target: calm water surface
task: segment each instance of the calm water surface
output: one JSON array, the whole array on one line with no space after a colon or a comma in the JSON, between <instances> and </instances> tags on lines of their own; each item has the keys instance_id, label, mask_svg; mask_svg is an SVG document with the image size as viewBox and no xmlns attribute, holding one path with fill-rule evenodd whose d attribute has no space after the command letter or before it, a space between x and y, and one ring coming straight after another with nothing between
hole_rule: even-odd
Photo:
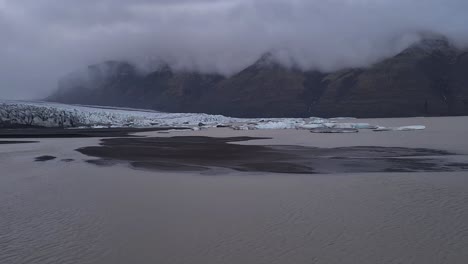
<instances>
[{"instance_id":1,"label":"calm water surface","mask_svg":"<svg viewBox=\"0 0 468 264\"><path fill-rule=\"evenodd\" d=\"M97 144L95 139L48 139L34 144L0 145L0 264L19 263L201 263L403 263L468 263L468 172L436 173L390 173L315 175L262 174L223 172L215 175L195 173L168 173L133 170L124 166L99 167L83 162L88 158L72 150L82 146ZM350 143L350 135L325 136L309 135L301 131L284 131L254 132L275 137L268 144L279 143L328 146L337 145L385 145L412 147L429 147L460 152L468 150L463 135L467 135L467 118L421 120L385 120L389 122L433 125L426 131L402 134L360 134ZM53 154L58 159L45 162L34 162L34 157ZM227 131L204 131L210 136ZM71 162L60 161L65 158L75 160Z\"/></svg>"}]
</instances>

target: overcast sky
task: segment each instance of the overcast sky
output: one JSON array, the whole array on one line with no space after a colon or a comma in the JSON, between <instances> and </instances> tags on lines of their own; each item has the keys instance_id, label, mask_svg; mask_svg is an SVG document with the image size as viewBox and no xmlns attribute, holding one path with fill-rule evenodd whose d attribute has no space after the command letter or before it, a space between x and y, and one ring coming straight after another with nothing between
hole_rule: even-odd
<instances>
[{"instance_id":1,"label":"overcast sky","mask_svg":"<svg viewBox=\"0 0 468 264\"><path fill-rule=\"evenodd\" d=\"M109 59L128 59L142 64L158 58L174 63L176 67L229 74L239 70L251 63L263 53L273 51L286 64L293 62L306 69L316 69L327 71L349 66L364 66L396 53L419 39L420 33L431 32L446 35L458 45L465 47L468 43L468 0L462 0L139 0L0 0L0 98L27 99L40 97L55 89L58 78L74 70Z\"/></svg>"}]
</instances>

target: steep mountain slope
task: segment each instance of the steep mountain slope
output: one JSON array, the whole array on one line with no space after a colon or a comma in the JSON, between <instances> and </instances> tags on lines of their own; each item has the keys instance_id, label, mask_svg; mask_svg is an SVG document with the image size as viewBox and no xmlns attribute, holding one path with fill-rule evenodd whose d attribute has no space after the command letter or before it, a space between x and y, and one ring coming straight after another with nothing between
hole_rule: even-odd
<instances>
[{"instance_id":1,"label":"steep mountain slope","mask_svg":"<svg viewBox=\"0 0 468 264\"><path fill-rule=\"evenodd\" d=\"M221 112L226 115L248 117L301 117L310 116L309 102L313 101L314 91L319 91L320 80L322 79L323 75L317 72L303 72L296 69L288 69L280 65L274 61L270 54L266 54L254 64L235 75L222 81L207 93L202 96L201 104L204 106L203 110L212 113Z\"/></svg>"},{"instance_id":2,"label":"steep mountain slope","mask_svg":"<svg viewBox=\"0 0 468 264\"><path fill-rule=\"evenodd\" d=\"M210 75L191 72L176 72L166 65L148 74L141 74L130 64L123 62L109 62L89 67L86 78L68 78L61 82L59 90L47 100L60 102L134 107L176 112L202 112L242 117L295 117L318 116L329 117L338 116L376 117L430 116L449 115L468 115L468 52L459 50L442 38L423 40L391 58L386 59L367 68L353 69L345 69L331 73L322 73L314 71L305 72L295 68L287 68L275 62L270 54L266 54L255 63L238 73L228 78L214 74Z\"/></svg>"},{"instance_id":3,"label":"steep mountain slope","mask_svg":"<svg viewBox=\"0 0 468 264\"><path fill-rule=\"evenodd\" d=\"M66 77L59 82L59 89L46 100L67 103L132 107L154 109L165 111L189 111L194 108L193 103L197 101L201 95L205 92L205 88L211 87L225 77L218 75L208 75L186 72L175 72L167 65L163 65L157 70L148 74L142 74L132 65L126 62L109 61L102 64L89 66L85 72L79 73L74 73Z\"/></svg>"},{"instance_id":4,"label":"steep mountain slope","mask_svg":"<svg viewBox=\"0 0 468 264\"><path fill-rule=\"evenodd\" d=\"M327 82L327 87L317 106L313 110L316 114L329 116L338 115L353 115L362 117L383 116L449 115L454 115L468 113L462 108L455 109L454 106L466 97L467 86L460 85L456 87L453 82L457 79L462 81L467 79L468 68L462 68L464 66L455 62L460 58L459 51L444 40L427 40L413 46L392 58L380 62L367 69L352 69L330 74L323 80ZM456 72L457 76L451 76Z\"/></svg>"}]
</instances>

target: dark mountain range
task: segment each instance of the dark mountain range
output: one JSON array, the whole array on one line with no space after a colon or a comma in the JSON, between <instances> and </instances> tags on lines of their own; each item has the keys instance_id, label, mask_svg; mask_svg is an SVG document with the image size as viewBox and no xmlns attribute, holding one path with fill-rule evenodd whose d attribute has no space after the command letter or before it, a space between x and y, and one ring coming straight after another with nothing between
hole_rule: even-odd
<instances>
[{"instance_id":1,"label":"dark mountain range","mask_svg":"<svg viewBox=\"0 0 468 264\"><path fill-rule=\"evenodd\" d=\"M165 65L147 74L140 74L133 65L125 62L109 62L88 67L85 73L71 75L60 81L58 90L46 100L56 102L144 108L173 112L201 112L241 117L300 117L319 116L323 117L344 116L367 117L393 117L459 115L468 115L468 52L458 49L442 38L424 40L408 48L395 56L365 68L344 69L336 72L326 73L287 68L275 62L268 53L252 65L230 77L214 74L201 74L193 72L178 72Z\"/></svg>"}]
</instances>

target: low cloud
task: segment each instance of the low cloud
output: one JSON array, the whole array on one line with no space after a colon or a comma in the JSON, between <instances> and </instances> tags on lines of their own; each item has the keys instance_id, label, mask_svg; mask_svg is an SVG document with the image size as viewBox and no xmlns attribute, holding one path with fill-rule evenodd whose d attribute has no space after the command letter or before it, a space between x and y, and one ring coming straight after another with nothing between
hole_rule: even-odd
<instances>
[{"instance_id":1,"label":"low cloud","mask_svg":"<svg viewBox=\"0 0 468 264\"><path fill-rule=\"evenodd\" d=\"M37 98L45 95L56 87L57 79L70 72L90 64L112 59L131 60L143 65L157 59L169 61L177 68L231 74L250 64L265 52L273 52L281 62L287 65L295 64L302 68L329 71L345 67L365 66L398 52L420 39L423 34L432 33L445 35L458 46L468 46L468 1L464 0L294 0L99 0L0 0L0 98Z\"/></svg>"}]
</instances>

